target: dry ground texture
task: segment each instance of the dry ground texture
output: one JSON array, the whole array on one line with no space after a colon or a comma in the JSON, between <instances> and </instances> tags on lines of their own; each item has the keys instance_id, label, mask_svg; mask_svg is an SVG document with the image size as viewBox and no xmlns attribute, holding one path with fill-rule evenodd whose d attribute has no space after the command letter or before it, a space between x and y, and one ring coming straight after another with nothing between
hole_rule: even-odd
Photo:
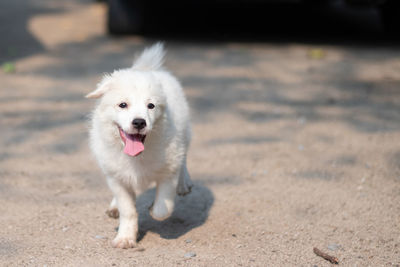
<instances>
[{"instance_id":1,"label":"dry ground texture","mask_svg":"<svg viewBox=\"0 0 400 267\"><path fill-rule=\"evenodd\" d=\"M178 200L177 208L172 217L164 222L156 222L149 217L147 210L153 199L154 189L139 197L137 204L140 214L140 244L145 250L140 252L110 248L118 221L107 217L104 213L111 198L105 180L90 154L87 137L87 116L95 103L82 97L94 88L104 72L131 65L133 54L154 41L138 37L110 38L103 31L104 6L90 1L3 1L0 10L2 42L1 60L15 62L15 73L0 72L0 266L7 266L330 266L328 262L314 255L313 246L338 257L341 266L399 266L400 259L400 50L390 46L323 45L316 51L316 45L289 43L245 43L231 42L198 44L173 41L167 43L168 54L167 65L182 81L192 110L194 136L188 159L189 169L196 186L191 194Z\"/></svg>"}]
</instances>

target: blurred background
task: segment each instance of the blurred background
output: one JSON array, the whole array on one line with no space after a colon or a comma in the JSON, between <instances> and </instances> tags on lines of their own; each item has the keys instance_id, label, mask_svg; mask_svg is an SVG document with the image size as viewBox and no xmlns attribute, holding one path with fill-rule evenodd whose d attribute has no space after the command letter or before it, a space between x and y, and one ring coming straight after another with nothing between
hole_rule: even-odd
<instances>
[{"instance_id":1,"label":"blurred background","mask_svg":"<svg viewBox=\"0 0 400 267\"><path fill-rule=\"evenodd\" d=\"M209 41L235 40L248 42L263 41L275 42L284 41L317 42L348 41L359 41L363 43L369 43L378 41L398 39L400 23L400 3L395 0L278 0L230 1L226 0L212 1L185 1L105 0L98 0L96 6L101 15L91 28L102 29L105 35L125 35L134 34L155 39L187 39ZM55 15L77 4L90 4L90 1L73 1L67 5L62 1L24 1L20 0L12 1L2 1L0 32L4 35L1 46L1 62L19 55L23 55L43 49L35 36L29 29L33 17L40 14ZM82 15L69 22L69 27L74 28L74 32L81 31L89 21L94 24L94 18L89 18L90 14ZM59 25L59 34L65 33L65 25Z\"/></svg>"},{"instance_id":2,"label":"blurred background","mask_svg":"<svg viewBox=\"0 0 400 267\"><path fill-rule=\"evenodd\" d=\"M400 262L400 97L399 0L202 1L83 0L0 0L0 230L0 265L69 266L187 266L327 266L327 262L313 253L314 246L337 257L343 266L398 266ZM196 184L192 193L184 198L177 198L177 211L166 222L156 222L147 214L154 197L153 189L138 198L141 252L110 249L118 222L104 215L112 195L88 148L88 120L95 103L83 97L94 89L105 73L131 66L135 54L157 41L164 41L167 49L166 67L181 81L191 108L193 128L193 138L188 158L189 171Z\"/></svg>"}]
</instances>

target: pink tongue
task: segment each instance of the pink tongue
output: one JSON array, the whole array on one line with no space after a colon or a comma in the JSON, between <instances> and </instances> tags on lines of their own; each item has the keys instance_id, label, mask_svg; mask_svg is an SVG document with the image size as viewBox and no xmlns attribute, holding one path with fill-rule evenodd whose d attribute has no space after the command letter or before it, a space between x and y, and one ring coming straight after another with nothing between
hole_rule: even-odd
<instances>
[{"instance_id":1,"label":"pink tongue","mask_svg":"<svg viewBox=\"0 0 400 267\"><path fill-rule=\"evenodd\" d=\"M120 133L125 145L123 152L128 155L132 156L136 156L140 154L140 153L144 151L144 146L142 140L136 135L127 135L121 130L120 129Z\"/></svg>"},{"instance_id":2,"label":"pink tongue","mask_svg":"<svg viewBox=\"0 0 400 267\"><path fill-rule=\"evenodd\" d=\"M131 156L136 156L142 152L143 150L144 152L144 146L140 139L136 137L134 137L132 141L129 137L128 139L127 137L125 145L124 152L125 153Z\"/></svg>"}]
</instances>

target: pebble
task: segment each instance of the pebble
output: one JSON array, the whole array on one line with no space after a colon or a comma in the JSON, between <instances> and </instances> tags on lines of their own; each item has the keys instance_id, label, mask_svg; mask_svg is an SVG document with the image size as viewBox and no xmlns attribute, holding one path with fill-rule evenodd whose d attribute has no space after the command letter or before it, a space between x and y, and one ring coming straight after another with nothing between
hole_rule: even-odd
<instances>
[{"instance_id":1,"label":"pebble","mask_svg":"<svg viewBox=\"0 0 400 267\"><path fill-rule=\"evenodd\" d=\"M187 243L191 243L193 241L190 239L186 239L185 242Z\"/></svg>"},{"instance_id":2,"label":"pebble","mask_svg":"<svg viewBox=\"0 0 400 267\"><path fill-rule=\"evenodd\" d=\"M298 117L297 123L301 125L305 124L307 120L306 119L305 117L300 117L299 119Z\"/></svg>"},{"instance_id":3,"label":"pebble","mask_svg":"<svg viewBox=\"0 0 400 267\"><path fill-rule=\"evenodd\" d=\"M252 178L253 177L261 175L266 175L268 174L268 170L264 169L263 170L253 171L251 174Z\"/></svg>"},{"instance_id":4,"label":"pebble","mask_svg":"<svg viewBox=\"0 0 400 267\"><path fill-rule=\"evenodd\" d=\"M98 239L107 239L107 237L99 235L96 235L95 238Z\"/></svg>"},{"instance_id":5,"label":"pebble","mask_svg":"<svg viewBox=\"0 0 400 267\"><path fill-rule=\"evenodd\" d=\"M191 258L196 256L196 253L194 252L189 252L185 254L184 257L187 258Z\"/></svg>"},{"instance_id":6,"label":"pebble","mask_svg":"<svg viewBox=\"0 0 400 267\"><path fill-rule=\"evenodd\" d=\"M341 248L341 245L337 244L336 244L332 243L334 244L330 244L326 247L330 250L333 251L335 251Z\"/></svg>"}]
</instances>

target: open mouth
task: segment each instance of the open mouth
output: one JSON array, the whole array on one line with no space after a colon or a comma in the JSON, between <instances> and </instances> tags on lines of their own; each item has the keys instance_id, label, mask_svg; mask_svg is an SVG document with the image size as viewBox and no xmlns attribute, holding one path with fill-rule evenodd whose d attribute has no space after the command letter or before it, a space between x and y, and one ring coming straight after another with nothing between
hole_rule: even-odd
<instances>
[{"instance_id":1,"label":"open mouth","mask_svg":"<svg viewBox=\"0 0 400 267\"><path fill-rule=\"evenodd\" d=\"M131 134L127 133L120 128L119 129L120 136L125 145L123 152L128 155L131 156L136 156L143 152L144 150L144 143L146 136L147 135L139 134Z\"/></svg>"}]
</instances>

